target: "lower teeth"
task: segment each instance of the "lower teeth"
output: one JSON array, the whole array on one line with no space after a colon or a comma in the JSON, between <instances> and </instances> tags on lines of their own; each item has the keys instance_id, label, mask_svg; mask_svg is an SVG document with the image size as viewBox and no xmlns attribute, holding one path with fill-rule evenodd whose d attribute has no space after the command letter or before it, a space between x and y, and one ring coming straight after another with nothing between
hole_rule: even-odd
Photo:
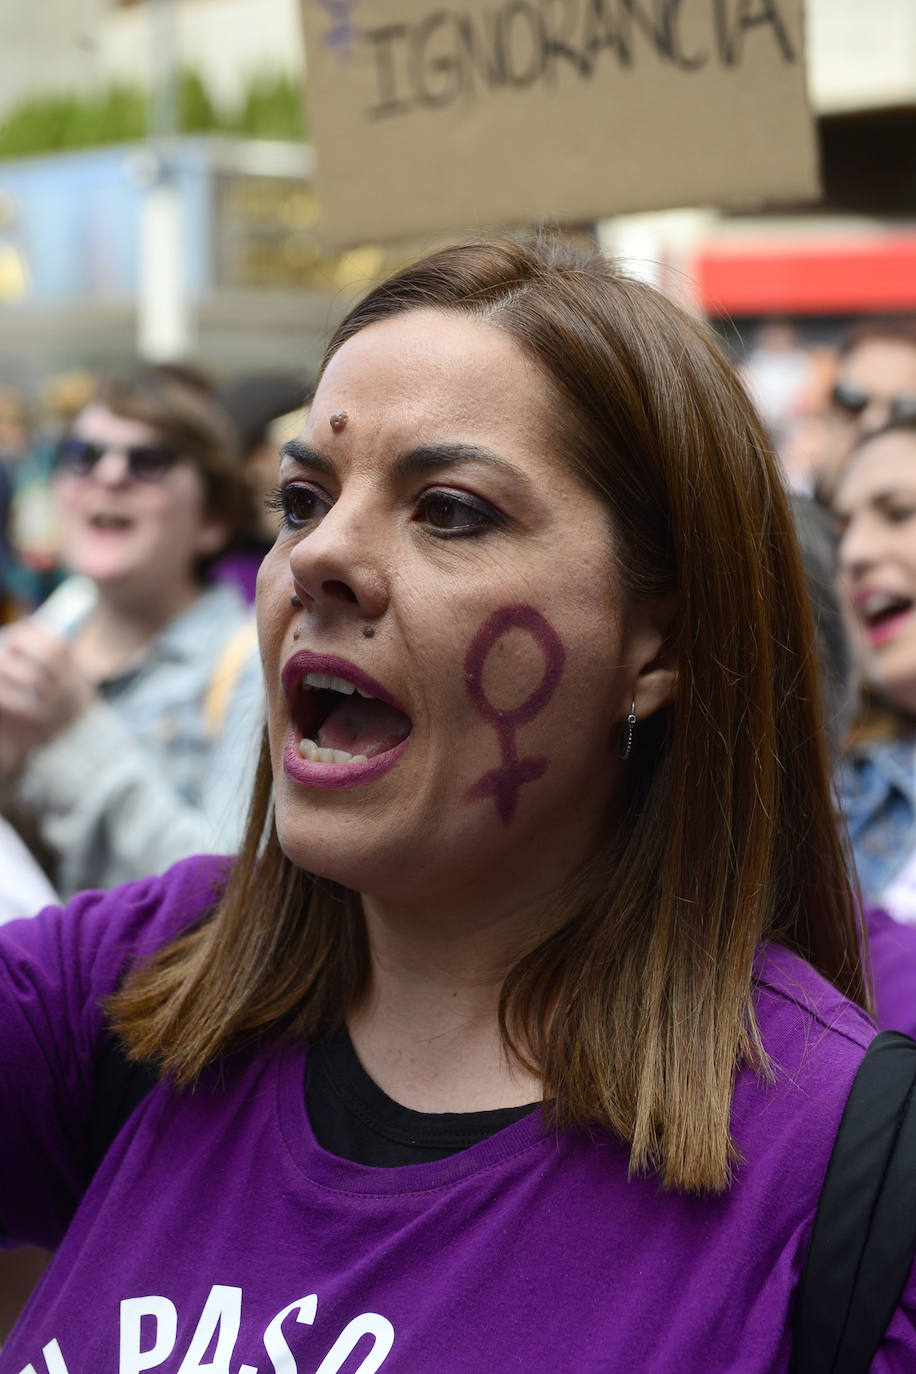
<instances>
[{"instance_id":1,"label":"lower teeth","mask_svg":"<svg viewBox=\"0 0 916 1374\"><path fill-rule=\"evenodd\" d=\"M305 738L299 742L299 753L302 758L312 762L344 765L369 761L365 754L353 755L346 751L319 747L315 741Z\"/></svg>"}]
</instances>

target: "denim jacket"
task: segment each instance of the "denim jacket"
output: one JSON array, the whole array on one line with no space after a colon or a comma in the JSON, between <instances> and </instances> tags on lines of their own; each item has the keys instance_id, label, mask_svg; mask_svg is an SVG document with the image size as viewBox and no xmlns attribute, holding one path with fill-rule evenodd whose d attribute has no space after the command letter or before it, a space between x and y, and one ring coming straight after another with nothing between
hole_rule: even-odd
<instances>
[{"instance_id":1,"label":"denim jacket","mask_svg":"<svg viewBox=\"0 0 916 1374\"><path fill-rule=\"evenodd\" d=\"M107 887L163 871L180 858L199 852L233 852L241 837L264 711L260 663L253 645L236 679L218 729L206 717L205 702L227 642L251 618L234 588L218 584L205 590L157 636L141 660L119 676L101 684L95 704L32 754L20 779L20 796L34 813L42 838L57 857L56 886L64 898L86 887ZM80 621L56 629L72 634Z\"/></svg>"},{"instance_id":2,"label":"denim jacket","mask_svg":"<svg viewBox=\"0 0 916 1374\"><path fill-rule=\"evenodd\" d=\"M843 761L838 774L838 786L863 894L866 900L880 904L881 895L896 878L916 848L916 745L909 741L891 740L860 746Z\"/></svg>"}]
</instances>

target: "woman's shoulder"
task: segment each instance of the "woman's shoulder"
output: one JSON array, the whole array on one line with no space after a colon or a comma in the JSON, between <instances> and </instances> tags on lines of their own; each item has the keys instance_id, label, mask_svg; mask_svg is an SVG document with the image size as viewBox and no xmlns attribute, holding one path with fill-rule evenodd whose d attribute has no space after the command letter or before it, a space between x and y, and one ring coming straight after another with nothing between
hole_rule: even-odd
<instances>
[{"instance_id":1,"label":"woman's shoulder","mask_svg":"<svg viewBox=\"0 0 916 1374\"><path fill-rule=\"evenodd\" d=\"M842 1113L856 1073L877 1030L869 1016L803 959L782 946L768 943L759 949L754 972L755 1012L766 1061L762 1072L746 1065L739 1072L734 1096L733 1127L740 1151L753 1153L763 1145L770 1156L781 1151L789 1158L802 1149L815 1184L810 1201L814 1202Z\"/></svg>"},{"instance_id":2,"label":"woman's shoulder","mask_svg":"<svg viewBox=\"0 0 916 1374\"><path fill-rule=\"evenodd\" d=\"M837 1051L845 1044L853 1045L861 1055L875 1034L875 1025L864 1010L844 996L840 990L800 956L784 946L768 942L759 948L754 968L754 981L758 1021L769 1053L779 1055L781 1050L788 1050L799 1035L809 1047L812 1035L819 1039L818 1031L827 1036L827 1044Z\"/></svg>"}]
</instances>

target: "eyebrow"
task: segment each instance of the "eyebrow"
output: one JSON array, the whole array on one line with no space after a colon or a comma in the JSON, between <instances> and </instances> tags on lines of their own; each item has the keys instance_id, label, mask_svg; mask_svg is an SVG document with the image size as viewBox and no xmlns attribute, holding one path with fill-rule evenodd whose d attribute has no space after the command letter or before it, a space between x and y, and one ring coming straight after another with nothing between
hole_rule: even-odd
<instances>
[{"instance_id":1,"label":"eyebrow","mask_svg":"<svg viewBox=\"0 0 916 1374\"><path fill-rule=\"evenodd\" d=\"M422 446L400 455L393 465L393 473L398 478L418 476L438 469L472 463L476 463L491 467L515 480L530 486L530 479L524 471L485 446L458 442L438 445Z\"/></svg>"},{"instance_id":2,"label":"eyebrow","mask_svg":"<svg viewBox=\"0 0 916 1374\"><path fill-rule=\"evenodd\" d=\"M869 508L884 507L899 500L908 501L916 501L916 485L908 487L893 487L880 490L869 495L864 504ZM834 518L846 523L863 507L859 506L855 510L843 509L836 506L833 511Z\"/></svg>"},{"instance_id":3,"label":"eyebrow","mask_svg":"<svg viewBox=\"0 0 916 1374\"><path fill-rule=\"evenodd\" d=\"M280 459L289 458L301 466L329 475L333 474L334 469L332 464L318 453L300 440L294 439L288 441L281 446L279 453Z\"/></svg>"},{"instance_id":4,"label":"eyebrow","mask_svg":"<svg viewBox=\"0 0 916 1374\"><path fill-rule=\"evenodd\" d=\"M485 446L457 442L437 445L421 446L398 455L392 466L392 475L398 480L445 468L471 463L486 465L530 488L531 480L523 470ZM287 442L280 448L280 455L314 471L330 475L334 472L334 466L329 460L303 442L295 439Z\"/></svg>"},{"instance_id":5,"label":"eyebrow","mask_svg":"<svg viewBox=\"0 0 916 1374\"><path fill-rule=\"evenodd\" d=\"M891 504L898 500L912 501L916 496L916 486L902 487L897 486L880 490L873 493L868 497L868 504L873 507Z\"/></svg>"}]
</instances>

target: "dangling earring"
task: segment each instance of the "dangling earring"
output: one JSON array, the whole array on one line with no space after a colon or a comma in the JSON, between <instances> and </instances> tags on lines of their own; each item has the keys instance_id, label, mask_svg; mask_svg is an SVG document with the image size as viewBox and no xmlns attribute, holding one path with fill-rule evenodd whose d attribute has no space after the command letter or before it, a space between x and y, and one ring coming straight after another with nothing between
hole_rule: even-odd
<instances>
[{"instance_id":1,"label":"dangling earring","mask_svg":"<svg viewBox=\"0 0 916 1374\"><path fill-rule=\"evenodd\" d=\"M624 724L622 741L620 751L620 757L625 760L630 756L637 719L635 712L635 699L631 705L631 710Z\"/></svg>"}]
</instances>

